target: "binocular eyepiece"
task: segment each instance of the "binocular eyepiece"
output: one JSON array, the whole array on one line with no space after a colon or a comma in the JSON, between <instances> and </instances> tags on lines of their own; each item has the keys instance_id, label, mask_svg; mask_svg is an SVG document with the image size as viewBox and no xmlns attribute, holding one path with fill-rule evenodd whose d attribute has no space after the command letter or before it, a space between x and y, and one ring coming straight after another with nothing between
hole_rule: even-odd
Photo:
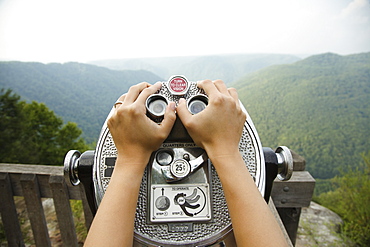
<instances>
[{"instance_id":1,"label":"binocular eyepiece","mask_svg":"<svg viewBox=\"0 0 370 247\"><path fill-rule=\"evenodd\" d=\"M163 96L159 94L153 94L147 98L146 103L147 115L152 119L155 121L162 121L167 107L168 105L168 100Z\"/></svg>"},{"instance_id":2,"label":"binocular eyepiece","mask_svg":"<svg viewBox=\"0 0 370 247\"><path fill-rule=\"evenodd\" d=\"M191 97L188 101L187 105L188 109L193 115L198 113L204 110L208 104L208 98L206 95L200 94L199 95L195 95Z\"/></svg>"},{"instance_id":3,"label":"binocular eyepiece","mask_svg":"<svg viewBox=\"0 0 370 247\"><path fill-rule=\"evenodd\" d=\"M151 95L147 98L146 103L147 114L153 121L157 122L161 122L163 119L166 109L168 105L168 100L164 95L160 94L155 94ZM187 100L187 107L190 113L194 115L204 110L208 104L208 98L206 95L202 94L198 94L191 97Z\"/></svg>"}]
</instances>

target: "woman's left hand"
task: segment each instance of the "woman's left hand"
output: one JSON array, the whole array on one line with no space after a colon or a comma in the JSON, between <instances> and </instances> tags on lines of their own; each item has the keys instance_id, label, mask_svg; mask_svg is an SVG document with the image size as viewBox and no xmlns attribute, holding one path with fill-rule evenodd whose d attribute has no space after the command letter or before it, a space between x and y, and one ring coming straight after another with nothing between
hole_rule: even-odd
<instances>
[{"instance_id":1,"label":"woman's left hand","mask_svg":"<svg viewBox=\"0 0 370 247\"><path fill-rule=\"evenodd\" d=\"M152 94L158 91L161 87L161 83L157 83L153 85L144 82L131 87L127 94L121 96L118 100L122 102L115 105L116 109L115 111L107 123L109 129L112 135L119 157L124 159L126 164L131 163L142 164L146 164L152 152L157 150L170 133L176 118L175 109L175 103L171 102L168 106L165 113L163 121L159 124L156 123L146 116L146 108L145 103L147 98Z\"/></svg>"}]
</instances>

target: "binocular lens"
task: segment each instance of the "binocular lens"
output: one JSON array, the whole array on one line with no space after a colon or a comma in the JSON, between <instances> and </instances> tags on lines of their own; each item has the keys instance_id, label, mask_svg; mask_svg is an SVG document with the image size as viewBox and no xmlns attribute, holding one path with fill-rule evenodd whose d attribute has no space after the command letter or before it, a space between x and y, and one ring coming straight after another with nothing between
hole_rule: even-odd
<instances>
[{"instance_id":1,"label":"binocular lens","mask_svg":"<svg viewBox=\"0 0 370 247\"><path fill-rule=\"evenodd\" d=\"M155 95L153 97L153 94L151 98L150 96L147 100L147 108L150 113L157 117L162 116L163 116L166 110L166 108L168 104L166 100L163 96Z\"/></svg>"},{"instance_id":2,"label":"binocular lens","mask_svg":"<svg viewBox=\"0 0 370 247\"><path fill-rule=\"evenodd\" d=\"M157 115L164 115L165 110L167 106L166 102L165 102L161 100L156 100L152 102L151 102L148 107L149 107L149 110L153 113Z\"/></svg>"},{"instance_id":3,"label":"binocular lens","mask_svg":"<svg viewBox=\"0 0 370 247\"><path fill-rule=\"evenodd\" d=\"M193 114L196 114L204 110L206 107L208 103L208 98L204 95L199 95L195 96L189 100L188 107L189 111Z\"/></svg>"},{"instance_id":4,"label":"binocular lens","mask_svg":"<svg viewBox=\"0 0 370 247\"><path fill-rule=\"evenodd\" d=\"M206 105L203 101L199 100L195 100L189 104L189 110L192 114L196 114L200 112L205 109Z\"/></svg>"}]
</instances>

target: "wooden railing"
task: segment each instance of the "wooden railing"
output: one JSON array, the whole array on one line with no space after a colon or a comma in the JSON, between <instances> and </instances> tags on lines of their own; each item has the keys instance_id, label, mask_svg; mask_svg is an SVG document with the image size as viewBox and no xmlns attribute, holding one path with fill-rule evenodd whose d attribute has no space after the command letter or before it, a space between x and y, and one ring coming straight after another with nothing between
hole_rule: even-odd
<instances>
[{"instance_id":1,"label":"wooden railing","mask_svg":"<svg viewBox=\"0 0 370 247\"><path fill-rule=\"evenodd\" d=\"M34 240L37 246L51 246L43 207L41 202L41 198L53 198L55 210L60 230L62 241L64 246L78 246L74 221L73 222L72 212L69 199L82 200L84 212L86 229L90 227L93 217L89 208L83 186L67 186L63 174L63 167L57 166L31 165L9 164L0 164L0 202L1 216L9 246L23 246L24 244L20 226L14 201L14 196L19 196L24 197L31 226Z\"/></svg>"},{"instance_id":2,"label":"wooden railing","mask_svg":"<svg viewBox=\"0 0 370 247\"><path fill-rule=\"evenodd\" d=\"M86 196L82 185L72 187L67 185L63 176L63 167L57 166L31 165L11 164L0 164L0 209L6 237L8 242L8 246L25 246L14 201L14 196L19 196L24 197L30 222L34 240L36 246L51 246L51 243L41 200L41 198L53 198L56 215L60 230L61 238L64 246L78 246L75 225L69 200L73 199L78 200L82 200L84 212L86 229L89 229L93 218L87 202ZM294 246L300 216L301 208L309 206L313 192L315 181L307 171L304 171L304 159L294 153L295 170L291 179L286 182L275 180L272 191L270 203L269 204L271 209L280 223L284 232Z\"/></svg>"}]
</instances>

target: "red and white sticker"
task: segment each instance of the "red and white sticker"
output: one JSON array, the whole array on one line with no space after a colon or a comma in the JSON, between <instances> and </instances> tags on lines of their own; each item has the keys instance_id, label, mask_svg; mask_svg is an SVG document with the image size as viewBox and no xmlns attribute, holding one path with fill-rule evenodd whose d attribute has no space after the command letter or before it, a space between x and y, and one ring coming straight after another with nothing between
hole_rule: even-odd
<instances>
[{"instance_id":1,"label":"red and white sticker","mask_svg":"<svg viewBox=\"0 0 370 247\"><path fill-rule=\"evenodd\" d=\"M186 78L181 76L175 76L170 79L168 83L168 86L171 92L175 95L181 95L186 94L188 87L188 82Z\"/></svg>"}]
</instances>

